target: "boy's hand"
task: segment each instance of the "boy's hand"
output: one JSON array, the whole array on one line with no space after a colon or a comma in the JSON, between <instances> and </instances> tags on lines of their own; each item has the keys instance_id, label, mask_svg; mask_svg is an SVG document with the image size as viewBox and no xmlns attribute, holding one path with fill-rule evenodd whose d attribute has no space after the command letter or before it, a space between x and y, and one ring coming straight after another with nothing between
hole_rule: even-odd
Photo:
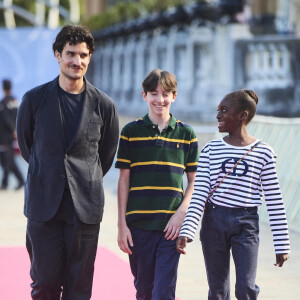
<instances>
[{"instance_id":1,"label":"boy's hand","mask_svg":"<svg viewBox=\"0 0 300 300\"><path fill-rule=\"evenodd\" d=\"M276 264L273 265L277 267L282 267L285 261L289 258L288 254L276 254Z\"/></svg>"},{"instance_id":2,"label":"boy's hand","mask_svg":"<svg viewBox=\"0 0 300 300\"><path fill-rule=\"evenodd\" d=\"M128 254L132 254L131 249L130 251L129 244L132 248L134 246L130 230L127 226L128 225L123 225L125 226L119 227L118 234L118 245L120 249L124 252Z\"/></svg>"},{"instance_id":3,"label":"boy's hand","mask_svg":"<svg viewBox=\"0 0 300 300\"><path fill-rule=\"evenodd\" d=\"M176 249L178 253L182 254L186 254L186 250L185 252L187 242L188 240L188 238L184 236L179 236L176 242Z\"/></svg>"},{"instance_id":4,"label":"boy's hand","mask_svg":"<svg viewBox=\"0 0 300 300\"><path fill-rule=\"evenodd\" d=\"M166 231L165 238L168 240L175 240L179 235L180 230L186 214L185 212L178 210L177 210L175 214L171 217L164 230L165 233Z\"/></svg>"}]
</instances>

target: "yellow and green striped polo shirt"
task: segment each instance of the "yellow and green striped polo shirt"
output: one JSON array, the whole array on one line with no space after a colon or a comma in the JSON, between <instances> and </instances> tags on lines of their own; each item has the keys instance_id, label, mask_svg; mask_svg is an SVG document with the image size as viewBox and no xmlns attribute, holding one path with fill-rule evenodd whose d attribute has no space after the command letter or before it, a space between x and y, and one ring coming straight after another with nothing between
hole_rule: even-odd
<instances>
[{"instance_id":1,"label":"yellow and green striped polo shirt","mask_svg":"<svg viewBox=\"0 0 300 300\"><path fill-rule=\"evenodd\" d=\"M184 172L196 172L198 161L198 144L195 132L191 127L177 120L171 114L171 119L169 124L161 133L157 125L152 123L147 114L143 118L125 125L121 132L119 147L115 167L123 169L130 169L130 183L126 217L128 226L141 229L150 230L163 230L171 216L175 213L182 201L183 197L183 176Z\"/></svg>"}]
</instances>

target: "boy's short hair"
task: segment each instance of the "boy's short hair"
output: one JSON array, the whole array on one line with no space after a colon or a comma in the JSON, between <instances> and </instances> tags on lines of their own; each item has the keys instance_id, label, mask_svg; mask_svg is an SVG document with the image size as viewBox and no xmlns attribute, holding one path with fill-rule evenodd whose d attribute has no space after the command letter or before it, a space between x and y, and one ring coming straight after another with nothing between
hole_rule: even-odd
<instances>
[{"instance_id":1,"label":"boy's short hair","mask_svg":"<svg viewBox=\"0 0 300 300\"><path fill-rule=\"evenodd\" d=\"M5 78L2 82L2 84L3 90L7 91L11 90L11 88L12 84L10 80L6 79Z\"/></svg>"},{"instance_id":2,"label":"boy's short hair","mask_svg":"<svg viewBox=\"0 0 300 300\"><path fill-rule=\"evenodd\" d=\"M55 51L62 53L63 49L68 42L71 45L75 45L81 43L86 43L90 54L93 54L95 50L94 39L88 28L78 25L65 25L61 30L56 37L56 38L53 44L53 51L55 56Z\"/></svg>"},{"instance_id":3,"label":"boy's short hair","mask_svg":"<svg viewBox=\"0 0 300 300\"><path fill-rule=\"evenodd\" d=\"M151 92L155 91L158 84L160 84L161 88L165 91L168 92L172 92L174 95L177 91L177 83L176 76L170 72L158 69L154 69L148 74L142 83L143 89L143 90L147 95L147 92Z\"/></svg>"}]
</instances>

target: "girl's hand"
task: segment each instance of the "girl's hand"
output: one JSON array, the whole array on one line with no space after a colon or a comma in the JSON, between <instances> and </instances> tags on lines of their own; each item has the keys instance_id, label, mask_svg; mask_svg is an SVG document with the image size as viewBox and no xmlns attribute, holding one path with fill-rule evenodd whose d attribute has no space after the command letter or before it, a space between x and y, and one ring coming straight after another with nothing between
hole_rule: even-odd
<instances>
[{"instance_id":1,"label":"girl's hand","mask_svg":"<svg viewBox=\"0 0 300 300\"><path fill-rule=\"evenodd\" d=\"M186 254L186 246L188 239L187 237L183 236L179 236L176 242L176 249L178 253L182 254Z\"/></svg>"},{"instance_id":2,"label":"girl's hand","mask_svg":"<svg viewBox=\"0 0 300 300\"><path fill-rule=\"evenodd\" d=\"M273 265L277 267L282 267L285 261L288 260L289 257L288 254L276 254L276 264Z\"/></svg>"}]
</instances>

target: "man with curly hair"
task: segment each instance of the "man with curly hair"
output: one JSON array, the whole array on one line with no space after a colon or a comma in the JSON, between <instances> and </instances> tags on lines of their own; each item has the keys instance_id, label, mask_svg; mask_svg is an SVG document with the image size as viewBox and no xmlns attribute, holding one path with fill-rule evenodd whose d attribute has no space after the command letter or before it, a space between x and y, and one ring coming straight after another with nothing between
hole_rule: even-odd
<instances>
[{"instance_id":1,"label":"man with curly hair","mask_svg":"<svg viewBox=\"0 0 300 300\"><path fill-rule=\"evenodd\" d=\"M25 203L24 212L27 219L26 245L31 261L31 299L74 300L90 300L99 231L103 213L104 197L102 182L103 177L111 167L118 142L119 125L115 106L111 99L88 82L84 76L87 70L91 57L94 52L94 39L86 27L66 25L62 28L53 44L54 55L59 65L59 76L52 81L28 91L23 97L17 116L17 136L22 156L29 163L28 174L25 190Z\"/></svg>"}]
</instances>

